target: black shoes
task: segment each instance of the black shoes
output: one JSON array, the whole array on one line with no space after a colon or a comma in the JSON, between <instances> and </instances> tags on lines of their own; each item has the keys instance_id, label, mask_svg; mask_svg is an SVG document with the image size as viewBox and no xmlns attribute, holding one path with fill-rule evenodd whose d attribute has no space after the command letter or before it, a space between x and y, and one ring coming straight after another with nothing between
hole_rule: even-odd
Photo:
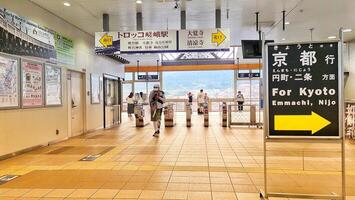
<instances>
[{"instance_id":1,"label":"black shoes","mask_svg":"<svg viewBox=\"0 0 355 200\"><path fill-rule=\"evenodd\" d=\"M159 137L160 131L159 130L157 131L152 135L155 137Z\"/></svg>"}]
</instances>

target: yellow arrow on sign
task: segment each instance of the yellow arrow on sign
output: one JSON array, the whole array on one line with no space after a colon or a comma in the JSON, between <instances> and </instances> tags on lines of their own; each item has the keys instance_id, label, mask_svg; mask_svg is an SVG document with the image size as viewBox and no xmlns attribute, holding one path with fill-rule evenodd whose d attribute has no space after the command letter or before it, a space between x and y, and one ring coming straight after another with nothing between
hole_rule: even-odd
<instances>
[{"instance_id":1,"label":"yellow arrow on sign","mask_svg":"<svg viewBox=\"0 0 355 200\"><path fill-rule=\"evenodd\" d=\"M275 115L274 118L274 129L277 131L311 131L312 135L319 131L330 124L331 124L331 122L314 112L312 112L311 115Z\"/></svg>"},{"instance_id":2,"label":"yellow arrow on sign","mask_svg":"<svg viewBox=\"0 0 355 200\"><path fill-rule=\"evenodd\" d=\"M101 38L99 41L104 47L112 46L113 41L113 37L108 35L106 32Z\"/></svg>"},{"instance_id":3,"label":"yellow arrow on sign","mask_svg":"<svg viewBox=\"0 0 355 200\"><path fill-rule=\"evenodd\" d=\"M217 43L217 47L218 46L222 43L223 43L226 38L226 36L222 33L224 32L221 32L218 28L217 33L212 33L212 43Z\"/></svg>"}]
</instances>

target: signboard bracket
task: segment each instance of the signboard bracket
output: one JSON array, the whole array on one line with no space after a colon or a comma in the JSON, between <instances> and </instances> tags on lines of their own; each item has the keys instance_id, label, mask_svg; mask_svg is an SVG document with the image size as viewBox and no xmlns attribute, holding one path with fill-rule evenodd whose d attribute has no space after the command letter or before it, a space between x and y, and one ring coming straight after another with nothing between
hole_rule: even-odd
<instances>
[{"instance_id":1,"label":"signboard bracket","mask_svg":"<svg viewBox=\"0 0 355 200\"><path fill-rule=\"evenodd\" d=\"M268 77L268 72L267 51L265 43L265 33L262 32L262 42L263 74L263 81L265 98L264 101L264 135L263 139L264 169L264 189L260 189L260 199L267 199L270 197L299 198L308 199L329 199L346 200L346 184L345 151L345 142L343 118L344 114L344 93L343 95L344 84L343 75L344 77L343 68L343 31L342 27L339 31L339 35L340 41L338 47L338 54L339 58L338 67L338 87L339 97L338 101L339 115L339 137L316 137L312 138L302 137L269 137L269 98L268 94L269 90ZM299 142L306 143L333 143L340 144L341 154L341 180L342 184L341 189L341 195L334 193L330 193L329 195L311 194L292 193L288 193L268 192L268 183L267 176L268 178L267 153L267 143L281 143L283 142L290 142L295 143Z\"/></svg>"}]
</instances>

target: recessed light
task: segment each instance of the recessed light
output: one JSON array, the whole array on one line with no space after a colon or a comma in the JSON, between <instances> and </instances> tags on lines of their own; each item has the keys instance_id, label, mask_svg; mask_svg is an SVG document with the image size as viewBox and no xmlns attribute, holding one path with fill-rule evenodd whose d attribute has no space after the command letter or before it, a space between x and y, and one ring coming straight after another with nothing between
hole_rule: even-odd
<instances>
[{"instance_id":1,"label":"recessed light","mask_svg":"<svg viewBox=\"0 0 355 200\"><path fill-rule=\"evenodd\" d=\"M282 37L282 41L285 41L287 39L283 38Z\"/></svg>"},{"instance_id":2,"label":"recessed light","mask_svg":"<svg viewBox=\"0 0 355 200\"><path fill-rule=\"evenodd\" d=\"M328 39L336 39L336 36L329 36Z\"/></svg>"},{"instance_id":3,"label":"recessed light","mask_svg":"<svg viewBox=\"0 0 355 200\"><path fill-rule=\"evenodd\" d=\"M63 2L64 6L67 6L68 7L72 5L68 2L64 2L64 4Z\"/></svg>"},{"instance_id":4,"label":"recessed light","mask_svg":"<svg viewBox=\"0 0 355 200\"><path fill-rule=\"evenodd\" d=\"M142 0L136 0L136 4L142 4Z\"/></svg>"},{"instance_id":5,"label":"recessed light","mask_svg":"<svg viewBox=\"0 0 355 200\"><path fill-rule=\"evenodd\" d=\"M287 21L286 23L285 21L285 25L289 25L291 23Z\"/></svg>"},{"instance_id":6,"label":"recessed light","mask_svg":"<svg viewBox=\"0 0 355 200\"><path fill-rule=\"evenodd\" d=\"M348 28L347 29L343 29L343 32L352 32L352 29Z\"/></svg>"}]
</instances>

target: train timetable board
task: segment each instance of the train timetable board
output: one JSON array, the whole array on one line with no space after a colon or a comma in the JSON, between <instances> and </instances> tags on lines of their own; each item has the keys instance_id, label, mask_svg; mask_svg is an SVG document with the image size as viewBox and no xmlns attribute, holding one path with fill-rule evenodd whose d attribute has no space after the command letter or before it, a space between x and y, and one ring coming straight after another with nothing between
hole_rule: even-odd
<instances>
[{"instance_id":1,"label":"train timetable board","mask_svg":"<svg viewBox=\"0 0 355 200\"><path fill-rule=\"evenodd\" d=\"M339 120L341 92L340 71L339 42L324 42L322 43L316 43L270 44L266 46L267 80L268 106L268 137L273 138L340 138L341 132L339 129Z\"/></svg>"}]
</instances>

